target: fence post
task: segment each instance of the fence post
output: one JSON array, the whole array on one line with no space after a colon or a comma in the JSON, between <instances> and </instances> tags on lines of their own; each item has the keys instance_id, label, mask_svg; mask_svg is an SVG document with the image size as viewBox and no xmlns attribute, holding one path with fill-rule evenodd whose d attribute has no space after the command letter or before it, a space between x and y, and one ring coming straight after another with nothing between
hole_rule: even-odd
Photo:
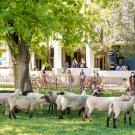
<instances>
[{"instance_id":1,"label":"fence post","mask_svg":"<svg viewBox=\"0 0 135 135\"><path fill-rule=\"evenodd\" d=\"M57 76L56 78L56 91L57 89Z\"/></svg>"}]
</instances>

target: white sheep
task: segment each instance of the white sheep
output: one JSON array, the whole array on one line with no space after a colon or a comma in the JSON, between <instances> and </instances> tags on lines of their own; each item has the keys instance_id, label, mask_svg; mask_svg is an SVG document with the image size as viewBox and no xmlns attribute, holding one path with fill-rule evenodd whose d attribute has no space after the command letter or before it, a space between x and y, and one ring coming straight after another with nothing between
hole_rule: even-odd
<instances>
[{"instance_id":1,"label":"white sheep","mask_svg":"<svg viewBox=\"0 0 135 135\"><path fill-rule=\"evenodd\" d=\"M112 114L113 116L113 127L116 128L116 121L118 117L120 114L124 114L124 122L126 125L126 114L128 114L129 118L129 123L131 126L131 112L133 111L134 107L135 100L135 96L132 96L130 100L128 101L113 101L109 106L109 108L107 116L107 127L109 127L109 121Z\"/></svg>"},{"instance_id":2,"label":"white sheep","mask_svg":"<svg viewBox=\"0 0 135 135\"><path fill-rule=\"evenodd\" d=\"M63 92L59 93L62 94L58 96L56 101L57 105L57 109L60 113L61 110L62 112L69 108L71 108L73 110L82 110L85 106L86 101L87 97L88 96L84 96L73 93L67 92ZM60 118L63 118L63 116L61 112Z\"/></svg>"},{"instance_id":3,"label":"white sheep","mask_svg":"<svg viewBox=\"0 0 135 135\"><path fill-rule=\"evenodd\" d=\"M9 115L9 109L8 105L7 100L10 95L15 95L13 94L17 95L15 94L19 95L17 94L21 95L22 93L22 91L18 89L16 90L12 93L10 90L10 92L6 91L6 93L0 93L0 105L3 105L5 108L5 115ZM4 92L4 91L3 90L3 92Z\"/></svg>"},{"instance_id":4,"label":"white sheep","mask_svg":"<svg viewBox=\"0 0 135 135\"><path fill-rule=\"evenodd\" d=\"M36 101L37 103L36 104L39 105L44 115L44 108L45 108L45 106L49 105L50 101L49 95L46 94L45 96L44 94L40 94L40 93L32 93L31 92L27 94L28 97L35 97L36 98ZM44 99L42 100L42 97L44 97L45 98L45 100ZM42 100L42 101L41 100Z\"/></svg>"},{"instance_id":5,"label":"white sheep","mask_svg":"<svg viewBox=\"0 0 135 135\"><path fill-rule=\"evenodd\" d=\"M37 97L35 96L31 96L34 94L28 95L30 96L25 96L21 95L18 93L12 93L14 94L10 94L10 96L9 96L7 101L8 101L9 108L10 112L9 110L10 113L9 114L10 118L12 115L15 119L16 118L15 114L14 109L17 108L21 110L24 110L29 112L29 118L33 117L32 116L32 114L35 108L38 104L44 104L45 102L49 102L49 99L46 95L39 98L38 96L38 103L37 101Z\"/></svg>"},{"instance_id":6,"label":"white sheep","mask_svg":"<svg viewBox=\"0 0 135 135\"><path fill-rule=\"evenodd\" d=\"M5 111L5 115L8 115L8 111L9 113L7 105L7 100L10 94L11 93L0 93L0 105L3 105L4 106L6 110Z\"/></svg>"},{"instance_id":7,"label":"white sheep","mask_svg":"<svg viewBox=\"0 0 135 135\"><path fill-rule=\"evenodd\" d=\"M50 100L49 113L51 110L53 114L53 109L56 114L57 112L57 107L56 100L59 92L54 91L50 91L48 92L50 99Z\"/></svg>"},{"instance_id":8,"label":"white sheep","mask_svg":"<svg viewBox=\"0 0 135 135\"><path fill-rule=\"evenodd\" d=\"M107 112L109 108L109 106L112 101L121 100L129 100L130 96L130 94L128 93L124 93L119 97L103 97L89 96L88 97L86 101L85 114L85 118L89 118L87 119L91 120L91 114L95 109L99 111Z\"/></svg>"}]
</instances>

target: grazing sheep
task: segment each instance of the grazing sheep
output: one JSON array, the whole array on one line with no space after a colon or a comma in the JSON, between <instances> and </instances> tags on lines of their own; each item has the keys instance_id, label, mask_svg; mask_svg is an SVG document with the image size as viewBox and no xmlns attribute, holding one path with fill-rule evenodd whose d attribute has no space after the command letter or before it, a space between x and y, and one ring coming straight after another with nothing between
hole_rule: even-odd
<instances>
[{"instance_id":1,"label":"grazing sheep","mask_svg":"<svg viewBox=\"0 0 135 135\"><path fill-rule=\"evenodd\" d=\"M26 95L29 97L35 97L36 98L36 102L38 102L35 104L39 105L44 115L44 107L48 105L49 105L50 101L50 99L49 95L45 94L46 95L37 93L31 93L31 92ZM43 100L42 98L43 96ZM45 101L44 99L45 97Z\"/></svg>"},{"instance_id":2,"label":"grazing sheep","mask_svg":"<svg viewBox=\"0 0 135 135\"><path fill-rule=\"evenodd\" d=\"M7 100L8 101L9 109L9 117L10 117L14 116L12 117L16 118L15 114L14 109L17 108L21 110L24 110L29 112L29 118L31 118L34 110L35 108L38 104L38 103L40 104L44 104L45 102L49 102L49 99L46 95L39 98L39 102L37 102L37 98L34 96L25 96L21 95L18 93L14 93L10 95Z\"/></svg>"},{"instance_id":3,"label":"grazing sheep","mask_svg":"<svg viewBox=\"0 0 135 135\"><path fill-rule=\"evenodd\" d=\"M59 96L58 96L56 101L57 105L57 110L60 112L62 112L69 108L71 108L73 110L82 110L85 106L86 101L87 97L88 96L84 96L73 93L67 92L61 92ZM59 118L63 118L63 114L62 116L63 113L59 113L62 115L59 115Z\"/></svg>"},{"instance_id":4,"label":"grazing sheep","mask_svg":"<svg viewBox=\"0 0 135 135\"><path fill-rule=\"evenodd\" d=\"M53 114L53 110L56 114L57 106L56 101L58 94L58 92L50 91L49 90L48 94L50 98L49 113L51 110Z\"/></svg>"},{"instance_id":5,"label":"grazing sheep","mask_svg":"<svg viewBox=\"0 0 135 135\"><path fill-rule=\"evenodd\" d=\"M8 91L10 92L6 91L5 92L3 91L5 93L0 93L0 105L3 105L4 106L6 110L5 109L5 114L6 116L9 115L9 109L7 101L8 97L12 94L18 94L16 95L21 94L22 94L22 91L18 89L14 91Z\"/></svg>"},{"instance_id":6,"label":"grazing sheep","mask_svg":"<svg viewBox=\"0 0 135 135\"><path fill-rule=\"evenodd\" d=\"M87 119L91 120L91 114L96 108L98 111L102 111L107 112L109 108L109 106L112 101L123 100L129 100L130 96L130 94L128 93L124 93L119 97L103 97L89 96L86 101L85 116L85 118L89 118Z\"/></svg>"},{"instance_id":7,"label":"grazing sheep","mask_svg":"<svg viewBox=\"0 0 135 135\"><path fill-rule=\"evenodd\" d=\"M129 118L129 125L131 125L131 112L133 111L134 107L135 100L135 96L132 96L130 100L128 101L113 101L109 106L109 108L107 116L107 127L109 127L109 121L112 114L113 114L113 127L116 128L116 121L118 117L120 114L124 114L124 122L126 125L126 114L128 114Z\"/></svg>"},{"instance_id":8,"label":"grazing sheep","mask_svg":"<svg viewBox=\"0 0 135 135\"><path fill-rule=\"evenodd\" d=\"M8 115L8 111L9 113L7 106L7 100L10 94L11 93L0 93L0 105L3 105L4 106L6 110L5 111L5 115Z\"/></svg>"}]
</instances>

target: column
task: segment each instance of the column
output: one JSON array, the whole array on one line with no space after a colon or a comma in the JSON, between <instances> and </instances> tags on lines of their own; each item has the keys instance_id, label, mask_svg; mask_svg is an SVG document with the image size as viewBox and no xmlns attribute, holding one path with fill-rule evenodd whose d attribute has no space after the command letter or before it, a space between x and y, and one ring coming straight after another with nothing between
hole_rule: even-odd
<instances>
[{"instance_id":1,"label":"column","mask_svg":"<svg viewBox=\"0 0 135 135\"><path fill-rule=\"evenodd\" d=\"M94 67L94 54L91 48L87 45L86 46L86 66L89 68L93 69Z\"/></svg>"},{"instance_id":2,"label":"column","mask_svg":"<svg viewBox=\"0 0 135 135\"><path fill-rule=\"evenodd\" d=\"M60 41L55 41L54 48L54 67L55 69L62 68L62 53Z\"/></svg>"}]
</instances>

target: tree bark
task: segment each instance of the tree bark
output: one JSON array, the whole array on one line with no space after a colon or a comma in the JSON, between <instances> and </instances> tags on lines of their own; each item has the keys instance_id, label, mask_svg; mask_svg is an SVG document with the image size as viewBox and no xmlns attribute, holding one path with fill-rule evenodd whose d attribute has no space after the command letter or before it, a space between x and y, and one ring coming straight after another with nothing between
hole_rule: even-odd
<instances>
[{"instance_id":1,"label":"tree bark","mask_svg":"<svg viewBox=\"0 0 135 135\"><path fill-rule=\"evenodd\" d=\"M15 88L17 89L21 89L22 91L26 91L30 92L32 91L32 87L30 78L29 73L29 68L30 54L29 49L28 47L22 39L21 37L15 35L15 32L14 34L10 34L10 38L14 41L15 45L15 47L17 50L16 54L14 50L13 51L13 46L9 45L9 48L10 50L13 63L14 76L15 80Z\"/></svg>"}]
</instances>

